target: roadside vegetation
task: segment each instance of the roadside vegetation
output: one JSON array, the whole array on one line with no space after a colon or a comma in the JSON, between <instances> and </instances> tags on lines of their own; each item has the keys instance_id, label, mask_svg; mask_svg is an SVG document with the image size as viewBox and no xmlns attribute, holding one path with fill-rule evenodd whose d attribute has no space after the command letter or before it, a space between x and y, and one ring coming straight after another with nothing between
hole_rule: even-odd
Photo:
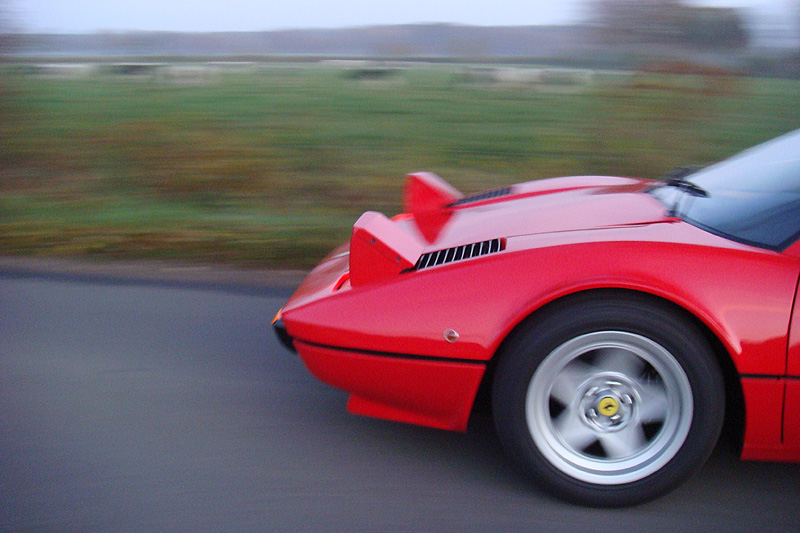
<instances>
[{"instance_id":1,"label":"roadside vegetation","mask_svg":"<svg viewBox=\"0 0 800 533\"><path fill-rule=\"evenodd\" d=\"M314 264L333 246L348 237L352 224L363 210L379 210L389 215L399 212L404 174L422 169L435 172L466 193L532 179L579 174L613 174L655 178L676 166L707 163L800 126L800 81L724 77L711 73L677 74L662 71L633 74L593 74L582 84L493 83L467 74L464 67L416 65L365 79L340 66L275 64L241 72L218 72L185 82L151 76L88 75L66 79L22 73L12 65L4 65L4 88L13 87L13 101L3 98L0 151L0 249L4 254L77 256L99 258L153 258L226 263L252 267L305 268Z\"/></svg>"}]
</instances>

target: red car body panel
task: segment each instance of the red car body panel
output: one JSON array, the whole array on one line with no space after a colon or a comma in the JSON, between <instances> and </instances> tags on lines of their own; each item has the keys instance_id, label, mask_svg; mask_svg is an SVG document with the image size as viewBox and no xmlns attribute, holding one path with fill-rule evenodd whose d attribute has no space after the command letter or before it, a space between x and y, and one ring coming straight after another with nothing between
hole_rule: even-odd
<instances>
[{"instance_id":1,"label":"red car body panel","mask_svg":"<svg viewBox=\"0 0 800 533\"><path fill-rule=\"evenodd\" d=\"M474 397L478 389L485 370L485 366L460 362L427 361L395 357L388 357L334 349L297 342L297 349L310 372L321 381L350 392L347 409L353 413L444 429L462 431L466 429Z\"/></svg>"},{"instance_id":2,"label":"red car body panel","mask_svg":"<svg viewBox=\"0 0 800 533\"><path fill-rule=\"evenodd\" d=\"M438 182L414 175L429 190L407 195L406 207L420 211L388 220L373 213L356 225L349 254L347 244L331 253L309 276L281 311L285 327L306 365L320 380L352 393L347 407L352 412L446 429L464 430L485 366L506 337L520 322L555 300L586 291L604 289L639 291L672 302L700 321L717 338L741 378L745 404L744 458L800 460L800 382L787 376L800 377L800 320L791 321L800 273L800 249L795 246L782 253L733 242L669 216L658 201L644 192L653 182L623 178L581 177L539 181L515 186L505 195L462 204L452 203L453 191L437 192ZM503 251L414 271L413 263L418 255L491 239L503 239Z\"/></svg>"},{"instance_id":3,"label":"red car body panel","mask_svg":"<svg viewBox=\"0 0 800 533\"><path fill-rule=\"evenodd\" d=\"M781 448L785 451L785 456L779 458L785 460L800 461L800 381L796 380L787 380L786 385L784 408L784 429L782 437L782 444Z\"/></svg>"},{"instance_id":4,"label":"red car body panel","mask_svg":"<svg viewBox=\"0 0 800 533\"><path fill-rule=\"evenodd\" d=\"M789 334L789 343L786 375L794 377L800 377L800 286L799 286L796 294L793 313L794 317Z\"/></svg>"},{"instance_id":5,"label":"red car body panel","mask_svg":"<svg viewBox=\"0 0 800 533\"><path fill-rule=\"evenodd\" d=\"M741 458L751 460L786 461L800 462L800 382L796 380L779 379L757 379L744 377L742 382L745 399L745 437Z\"/></svg>"}]
</instances>

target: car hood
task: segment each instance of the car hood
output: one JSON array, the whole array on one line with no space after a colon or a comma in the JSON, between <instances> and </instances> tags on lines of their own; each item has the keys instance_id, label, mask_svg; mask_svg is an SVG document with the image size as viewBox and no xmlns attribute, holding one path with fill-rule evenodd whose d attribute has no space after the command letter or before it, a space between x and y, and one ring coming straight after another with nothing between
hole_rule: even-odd
<instances>
[{"instance_id":1,"label":"car hood","mask_svg":"<svg viewBox=\"0 0 800 533\"><path fill-rule=\"evenodd\" d=\"M330 254L316 269L314 273L293 298L292 305L339 287L359 287L396 277L404 272L501 251L516 237L642 225L675 221L660 202L646 192L656 184L647 180L611 177L578 177L556 178L525 183L466 197L433 174L422 173L410 176L404 199L405 213L389 219L378 212L365 212L354 225L350 241Z\"/></svg>"},{"instance_id":2,"label":"car hood","mask_svg":"<svg viewBox=\"0 0 800 533\"><path fill-rule=\"evenodd\" d=\"M423 238L427 244L425 252L493 239L547 233L596 229L673 221L661 203L645 192L654 186L655 182L641 179L587 176L583 177L555 178L524 183L501 189L462 198L435 212L417 213L407 218L400 217L397 222L404 225L407 231Z\"/></svg>"}]
</instances>

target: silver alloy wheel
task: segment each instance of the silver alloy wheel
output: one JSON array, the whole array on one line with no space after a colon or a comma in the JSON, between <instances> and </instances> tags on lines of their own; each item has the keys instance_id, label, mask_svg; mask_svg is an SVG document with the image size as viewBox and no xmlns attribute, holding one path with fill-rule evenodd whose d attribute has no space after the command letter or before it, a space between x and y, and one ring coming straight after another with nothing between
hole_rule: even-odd
<instances>
[{"instance_id":1,"label":"silver alloy wheel","mask_svg":"<svg viewBox=\"0 0 800 533\"><path fill-rule=\"evenodd\" d=\"M687 437L693 418L693 395L686 373L672 354L659 344L643 336L621 331L603 331L579 336L564 343L548 354L536 370L529 384L525 401L525 414L530 435L541 454L556 468L574 479L593 484L615 485L633 482L645 478L662 468L678 453Z\"/></svg>"}]
</instances>

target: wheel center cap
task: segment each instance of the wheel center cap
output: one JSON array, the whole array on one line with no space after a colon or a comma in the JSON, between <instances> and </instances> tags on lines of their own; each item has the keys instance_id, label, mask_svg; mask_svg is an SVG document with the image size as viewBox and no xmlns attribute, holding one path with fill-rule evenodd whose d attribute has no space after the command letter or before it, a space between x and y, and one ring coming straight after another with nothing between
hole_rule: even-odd
<instances>
[{"instance_id":1,"label":"wheel center cap","mask_svg":"<svg viewBox=\"0 0 800 533\"><path fill-rule=\"evenodd\" d=\"M605 432L619 431L625 428L630 421L636 417L636 393L632 384L623 376L609 373L600 376L585 385L582 393L577 400L577 408L583 422L594 431Z\"/></svg>"},{"instance_id":2,"label":"wheel center cap","mask_svg":"<svg viewBox=\"0 0 800 533\"><path fill-rule=\"evenodd\" d=\"M607 417L611 417L617 414L619 410L619 405L618 401L614 398L610 396L605 396L598 402L597 407L597 411L602 415Z\"/></svg>"}]
</instances>

